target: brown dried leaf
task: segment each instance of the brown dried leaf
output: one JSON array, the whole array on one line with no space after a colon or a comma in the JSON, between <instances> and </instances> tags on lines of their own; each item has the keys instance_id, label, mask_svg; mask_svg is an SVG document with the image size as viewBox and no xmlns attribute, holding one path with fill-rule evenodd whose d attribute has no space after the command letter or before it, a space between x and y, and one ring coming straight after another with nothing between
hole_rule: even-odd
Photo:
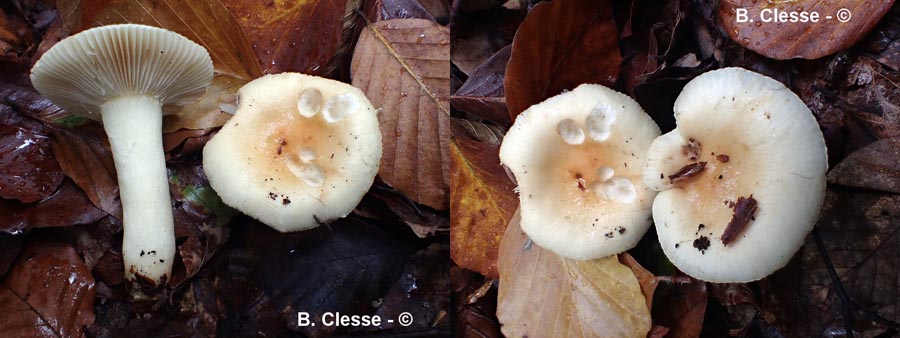
<instances>
[{"instance_id":1,"label":"brown dried leaf","mask_svg":"<svg viewBox=\"0 0 900 338\"><path fill-rule=\"evenodd\" d=\"M4 316L4 320L0 321L0 336L11 337L84 337L83 328L94 322L94 280L89 271L71 246L43 241L34 242L27 247L13 269L0 287L0 311Z\"/></svg>"},{"instance_id":2,"label":"brown dried leaf","mask_svg":"<svg viewBox=\"0 0 900 338\"><path fill-rule=\"evenodd\" d=\"M365 12L367 17L371 21L375 22L394 19L411 18L417 18L432 21L436 19L422 5L418 0L375 0L368 2Z\"/></svg>"},{"instance_id":3,"label":"brown dried leaf","mask_svg":"<svg viewBox=\"0 0 900 338\"><path fill-rule=\"evenodd\" d=\"M51 129L51 139L54 152L61 168L86 194L92 203L98 208L121 219L121 202L118 195L117 177L111 151L105 134L99 125L89 124L75 130L60 128Z\"/></svg>"},{"instance_id":4,"label":"brown dried leaf","mask_svg":"<svg viewBox=\"0 0 900 338\"><path fill-rule=\"evenodd\" d=\"M507 176L505 170L501 167L499 157L499 145L473 141L456 136L451 143L451 191L450 195L451 215L450 235L451 239L451 256L455 263L464 268L478 272L490 278L496 279L500 277L497 271L497 258L500 241L518 205L518 198L514 192L515 185Z\"/></svg>"},{"instance_id":5,"label":"brown dried leaf","mask_svg":"<svg viewBox=\"0 0 900 338\"><path fill-rule=\"evenodd\" d=\"M233 13L249 41L253 41L253 47L264 74L271 74L290 71L311 74L321 74L327 64L337 52L341 42L345 17L352 17L352 13L359 5L359 0L260 1L223 0L224 5Z\"/></svg>"},{"instance_id":6,"label":"brown dried leaf","mask_svg":"<svg viewBox=\"0 0 900 338\"><path fill-rule=\"evenodd\" d=\"M655 334L667 337L699 337L702 330L708 295L705 282L686 277L656 276L642 266L628 253L623 253L618 256L620 262L629 267L638 279L642 292L647 300L647 306L651 309L654 329L648 336L652 336Z\"/></svg>"},{"instance_id":7,"label":"brown dried leaf","mask_svg":"<svg viewBox=\"0 0 900 338\"><path fill-rule=\"evenodd\" d=\"M507 337L643 337L650 331L651 325L650 313L636 277L628 267L620 263L615 256L586 261L576 261L562 258L533 244L521 230L517 214L509 225L501 243L498 267L501 275L497 315L503 325L502 330Z\"/></svg>"},{"instance_id":8,"label":"brown dried leaf","mask_svg":"<svg viewBox=\"0 0 900 338\"><path fill-rule=\"evenodd\" d=\"M453 265L450 269L450 278L454 296L456 301L450 303L455 306L454 310L455 316L452 316L454 331L460 337L500 338L504 337L500 331L500 325L496 317L497 295L497 287L491 287L485 291L483 286L491 280L485 281L483 276ZM479 298L471 297L471 295L479 293L479 291L484 291Z\"/></svg>"},{"instance_id":9,"label":"brown dried leaf","mask_svg":"<svg viewBox=\"0 0 900 338\"><path fill-rule=\"evenodd\" d=\"M613 17L612 8L608 0L560 0L536 5L519 27L512 45L512 53L506 71L505 85L507 105L512 120L528 107L565 90L570 90L583 83L595 83L609 86L616 81L622 61L618 46L618 35Z\"/></svg>"},{"instance_id":10,"label":"brown dried leaf","mask_svg":"<svg viewBox=\"0 0 900 338\"><path fill-rule=\"evenodd\" d=\"M893 138L878 141L852 153L828 173L828 179L830 183L853 187L863 188L896 193L900 193L900 138Z\"/></svg>"},{"instance_id":11,"label":"brown dried leaf","mask_svg":"<svg viewBox=\"0 0 900 338\"><path fill-rule=\"evenodd\" d=\"M69 180L64 180L58 190L46 199L34 204L24 204L13 201L0 199L0 232L20 233L30 228L55 227L64 227L81 224L89 224L97 221L106 216L104 212L94 207L91 202L85 195L81 189Z\"/></svg>"},{"instance_id":12,"label":"brown dried leaf","mask_svg":"<svg viewBox=\"0 0 900 338\"><path fill-rule=\"evenodd\" d=\"M498 127L465 119L455 118L451 118L451 133L453 137L470 139L475 140L493 145L500 145L505 134L505 130Z\"/></svg>"},{"instance_id":13,"label":"brown dried leaf","mask_svg":"<svg viewBox=\"0 0 900 338\"><path fill-rule=\"evenodd\" d=\"M719 3L717 16L725 32L734 40L746 48L770 58L781 60L796 58L816 59L850 47L867 34L890 9L894 0L853 1L820 1L808 0L786 1L726 0ZM761 15L764 9L771 11L775 9L786 13L798 11L815 12L820 16L819 22L806 22L784 23L773 21L763 22ZM747 18L746 22L737 22L737 9L747 9ZM850 14L849 21L842 22L844 9ZM767 12L767 18L772 18L775 14Z\"/></svg>"},{"instance_id":14,"label":"brown dried leaf","mask_svg":"<svg viewBox=\"0 0 900 338\"><path fill-rule=\"evenodd\" d=\"M452 42L451 61L463 73L471 76L476 68L483 64L487 59L506 46L512 43L516 31L524 18L524 13L505 9L499 6L480 12L463 13L455 17L452 29Z\"/></svg>"},{"instance_id":15,"label":"brown dried leaf","mask_svg":"<svg viewBox=\"0 0 900 338\"><path fill-rule=\"evenodd\" d=\"M512 124L507 109L504 88L504 83L506 67L510 57L511 45L501 49L473 71L466 81L451 98L451 105L455 108L484 118L495 122L501 125L508 126Z\"/></svg>"},{"instance_id":16,"label":"brown dried leaf","mask_svg":"<svg viewBox=\"0 0 900 338\"><path fill-rule=\"evenodd\" d=\"M449 84L450 80L449 57L449 29L430 21L418 19L397 19L372 23L362 32L353 56L351 71L353 85L362 89L375 106L381 109L379 119L383 137L383 153L379 175L384 181L418 202L439 210L448 209L449 165Z\"/></svg>"},{"instance_id":17,"label":"brown dried leaf","mask_svg":"<svg viewBox=\"0 0 900 338\"><path fill-rule=\"evenodd\" d=\"M202 129L220 126L231 117L218 108L224 104L233 103L236 91L246 82L262 75L258 62L249 42L244 36L238 22L225 6L218 1L140 0L58 0L56 4L63 18L64 26L73 33L92 27L121 23L133 23L162 27L176 32L204 46L211 56L215 69L213 82L204 95L195 102L183 108L180 114L167 116L164 122L164 131L174 131L182 128L189 129Z\"/></svg>"}]
</instances>

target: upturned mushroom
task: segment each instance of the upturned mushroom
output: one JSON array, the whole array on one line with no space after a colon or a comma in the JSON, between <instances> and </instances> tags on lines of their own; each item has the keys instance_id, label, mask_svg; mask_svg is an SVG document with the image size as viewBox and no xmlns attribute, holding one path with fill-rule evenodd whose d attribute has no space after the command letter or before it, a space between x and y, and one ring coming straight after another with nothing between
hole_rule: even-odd
<instances>
[{"instance_id":1,"label":"upturned mushroom","mask_svg":"<svg viewBox=\"0 0 900 338\"><path fill-rule=\"evenodd\" d=\"M177 113L177 108L193 101L213 79L213 69L211 59L203 47L176 33L159 28L130 24L105 26L87 30L67 38L54 45L32 68L31 81L41 94L70 113L101 121L108 136L117 172L123 215L123 242L122 251L126 280L139 280L141 286L155 287L164 283L171 273L175 249L174 227L165 160L162 144L162 119L164 114Z\"/></svg>"},{"instance_id":2,"label":"upturned mushroom","mask_svg":"<svg viewBox=\"0 0 900 338\"><path fill-rule=\"evenodd\" d=\"M235 115L206 145L203 151L204 170L213 188L226 204L282 232L305 230L334 219L344 217L352 211L371 186L378 171L382 151L381 137L376 110L360 90L346 83L297 73L282 73L262 77L246 84L239 91L239 105Z\"/></svg>"},{"instance_id":3,"label":"upturned mushroom","mask_svg":"<svg viewBox=\"0 0 900 338\"><path fill-rule=\"evenodd\" d=\"M702 74L687 84L676 100L674 108L677 128L653 141L649 151L643 181L650 188L660 191L653 204L653 215L659 240L666 255L680 270L696 278L713 282L746 282L760 279L783 267L798 250L814 224L824 197L827 156L823 136L814 117L802 101L780 82L741 68L726 68Z\"/></svg>"},{"instance_id":4,"label":"upturned mushroom","mask_svg":"<svg viewBox=\"0 0 900 338\"><path fill-rule=\"evenodd\" d=\"M646 152L652 140L660 134L659 128L637 103L625 95L600 85L585 84L530 107L518 116L514 124L503 139L500 151L501 162L514 174L518 185L521 215L521 227L534 243L565 257L582 260L603 257L630 249L638 242L651 224L650 205L656 193L645 186L641 179Z\"/></svg>"}]
</instances>

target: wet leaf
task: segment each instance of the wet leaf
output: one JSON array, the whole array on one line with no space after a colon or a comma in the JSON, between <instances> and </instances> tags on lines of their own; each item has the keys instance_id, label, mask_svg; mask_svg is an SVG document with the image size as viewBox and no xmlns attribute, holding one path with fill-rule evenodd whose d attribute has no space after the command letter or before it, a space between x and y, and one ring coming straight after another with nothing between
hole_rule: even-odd
<instances>
[{"instance_id":1,"label":"wet leaf","mask_svg":"<svg viewBox=\"0 0 900 338\"><path fill-rule=\"evenodd\" d=\"M366 12L369 20L375 22L394 19L413 18L435 21L435 19L422 5L418 0L377 0L369 2Z\"/></svg>"},{"instance_id":2,"label":"wet leaf","mask_svg":"<svg viewBox=\"0 0 900 338\"><path fill-rule=\"evenodd\" d=\"M0 232L6 232L16 234L21 233L28 229L48 227L63 227L81 224L89 224L97 221L106 216L104 212L94 207L81 189L66 179L53 194L40 202L29 204L23 204L18 202L0 199Z\"/></svg>"},{"instance_id":3,"label":"wet leaf","mask_svg":"<svg viewBox=\"0 0 900 338\"><path fill-rule=\"evenodd\" d=\"M13 235L0 233L0 278L4 277L11 266L23 248L25 236Z\"/></svg>"},{"instance_id":4,"label":"wet leaf","mask_svg":"<svg viewBox=\"0 0 900 338\"><path fill-rule=\"evenodd\" d=\"M377 219L391 219L398 218L408 225L413 232L420 238L426 238L437 235L445 235L449 232L450 222L447 212L436 211L426 206L419 205L395 189L385 185L377 180L373 185L363 201L356 207L355 214ZM368 200L370 196L375 200ZM390 211L389 215L384 213Z\"/></svg>"},{"instance_id":5,"label":"wet leaf","mask_svg":"<svg viewBox=\"0 0 900 338\"><path fill-rule=\"evenodd\" d=\"M51 129L51 139L54 152L61 168L85 193L93 204L98 208L121 219L121 202L118 195L118 186L116 173L111 151L105 134L100 126L93 123L74 130L59 128Z\"/></svg>"},{"instance_id":6,"label":"wet leaf","mask_svg":"<svg viewBox=\"0 0 900 338\"><path fill-rule=\"evenodd\" d=\"M508 126L512 124L507 109L504 88L505 70L510 57L511 45L501 49L473 71L467 80L451 98L451 103L454 108L476 115L495 122L501 125Z\"/></svg>"},{"instance_id":7,"label":"wet leaf","mask_svg":"<svg viewBox=\"0 0 900 338\"><path fill-rule=\"evenodd\" d=\"M476 122L470 120L457 118L451 118L451 131L453 136L459 138L465 138L498 146L500 145L505 134L505 130L497 126Z\"/></svg>"},{"instance_id":8,"label":"wet leaf","mask_svg":"<svg viewBox=\"0 0 900 338\"><path fill-rule=\"evenodd\" d=\"M828 173L828 181L834 184L896 193L900 193L900 139L894 138L878 141L852 153Z\"/></svg>"},{"instance_id":9,"label":"wet leaf","mask_svg":"<svg viewBox=\"0 0 900 338\"><path fill-rule=\"evenodd\" d=\"M211 56L215 70L213 82L204 95L195 102L183 108L179 114L167 116L164 122L164 131L174 131L182 128L189 129L202 129L220 126L232 116L221 111L220 106L233 103L236 91L246 82L262 75L261 69L249 41L242 32L239 23L224 5L218 1L137 0L58 0L56 4L63 18L64 25L70 33L74 33L92 27L121 23L133 23L162 27L176 32L204 46Z\"/></svg>"},{"instance_id":10,"label":"wet leaf","mask_svg":"<svg viewBox=\"0 0 900 338\"><path fill-rule=\"evenodd\" d=\"M36 202L47 197L54 192L65 176L54 158L50 140L44 126L36 126L32 129L22 125L22 116L17 116L7 107L2 107L0 111L0 198L11 199L16 199L24 203Z\"/></svg>"},{"instance_id":11,"label":"wet leaf","mask_svg":"<svg viewBox=\"0 0 900 338\"><path fill-rule=\"evenodd\" d=\"M494 279L499 278L497 270L497 260L500 241L518 205L518 198L514 191L515 185L508 177L499 160L499 145L480 142L455 136L451 143L451 225L450 229L451 241L451 256L456 264L464 268L475 271Z\"/></svg>"},{"instance_id":12,"label":"wet leaf","mask_svg":"<svg viewBox=\"0 0 900 338\"><path fill-rule=\"evenodd\" d=\"M655 332L660 333L666 337L699 337L703 327L708 295L705 282L687 277L656 276L644 268L628 253L618 254L619 261L630 268L637 278L640 284L642 292L647 300L647 305L651 312Z\"/></svg>"},{"instance_id":13,"label":"wet leaf","mask_svg":"<svg viewBox=\"0 0 900 338\"><path fill-rule=\"evenodd\" d=\"M372 23L362 32L354 53L351 71L354 86L361 88L376 107L380 108L379 120L382 132L383 152L379 174L382 180L418 202L439 210L448 209L449 165L449 46L449 29L433 22L419 19L397 19Z\"/></svg>"},{"instance_id":14,"label":"wet leaf","mask_svg":"<svg viewBox=\"0 0 900 338\"><path fill-rule=\"evenodd\" d=\"M36 241L29 245L0 287L0 310L4 315L4 320L0 324L0 335L10 337L84 337L83 328L94 322L94 280L89 271L71 246L45 241Z\"/></svg>"},{"instance_id":15,"label":"wet leaf","mask_svg":"<svg viewBox=\"0 0 900 338\"><path fill-rule=\"evenodd\" d=\"M476 273L454 266L450 270L453 293L451 304L455 304L454 328L457 336L466 337L499 338L503 337L500 328L500 323L496 317L497 297L497 287L491 287L479 297L475 298L471 296L484 288L485 281L484 277Z\"/></svg>"},{"instance_id":16,"label":"wet leaf","mask_svg":"<svg viewBox=\"0 0 900 338\"><path fill-rule=\"evenodd\" d=\"M734 40L746 48L770 58L782 60L795 58L816 59L850 47L863 37L871 30L892 6L894 0L852 1L839 1L825 2L808 0L775 2L750 0L728 0L719 2L717 15L724 31ZM770 11L776 10L788 13L797 11L816 12L820 17L818 22L787 22L783 23L771 20L776 15ZM747 20L738 23L738 9L746 9Z\"/></svg>"},{"instance_id":17,"label":"wet leaf","mask_svg":"<svg viewBox=\"0 0 900 338\"><path fill-rule=\"evenodd\" d=\"M877 316L895 323L900 321L897 282L900 271L896 262L896 253L900 248L900 195L830 189L827 193L819 222L816 227L822 241L822 251L817 246L815 233L810 235L794 263L772 276L773 282L765 289L763 307L766 313L770 313L770 323L784 329L785 335L810 337L827 335L831 332L844 332L849 326L861 337L872 337L885 332L889 329L873 320ZM843 287L838 289L830 276L830 264ZM841 295L846 295L852 304L844 303ZM850 318L843 316L846 305Z\"/></svg>"},{"instance_id":18,"label":"wet leaf","mask_svg":"<svg viewBox=\"0 0 900 338\"><path fill-rule=\"evenodd\" d=\"M560 0L536 5L521 24L513 41L511 57L506 69L505 90L511 121L528 107L565 90L570 90L583 83L595 83L610 86L616 81L621 65L618 43L618 33L612 15L612 8L608 0Z\"/></svg>"},{"instance_id":19,"label":"wet leaf","mask_svg":"<svg viewBox=\"0 0 900 338\"><path fill-rule=\"evenodd\" d=\"M408 312L413 314L413 323L408 326L409 330L425 330L435 326L449 326L449 297L451 292L448 275L450 270L449 246L445 244L435 243L411 256L408 261L405 269L398 280L381 299L381 305L375 313L383 318L398 318L402 312ZM386 322L377 329L398 329L402 327L399 323Z\"/></svg>"},{"instance_id":20,"label":"wet leaf","mask_svg":"<svg viewBox=\"0 0 900 338\"><path fill-rule=\"evenodd\" d=\"M575 261L562 258L532 243L521 230L517 215L509 226L501 242L498 267L500 272L500 286L497 315L502 325L503 334L509 337L645 337L651 326L650 312L636 277L628 267L620 263L615 256L586 261Z\"/></svg>"},{"instance_id":21,"label":"wet leaf","mask_svg":"<svg viewBox=\"0 0 900 338\"><path fill-rule=\"evenodd\" d=\"M273 74L287 71L321 75L326 65L337 52L341 42L345 16L353 17L352 13L359 5L359 0L315 0L293 1L256 1L222 0L225 6L233 13L249 41L253 42L252 46L264 74Z\"/></svg>"},{"instance_id":22,"label":"wet leaf","mask_svg":"<svg viewBox=\"0 0 900 338\"><path fill-rule=\"evenodd\" d=\"M320 322L321 314L327 311L345 314L372 314L376 311L372 301L383 297L389 286L398 280L410 248L377 226L352 217L335 221L329 226L323 226L307 231L283 234L257 222L234 229L230 249L221 254L222 260L216 262L218 293L230 296L221 298L224 319L217 331L220 335L233 336L263 335L268 336L287 336L292 330L309 337L319 337L346 332L347 328L327 327ZM308 312L317 325L308 327L297 327L297 311Z\"/></svg>"}]
</instances>

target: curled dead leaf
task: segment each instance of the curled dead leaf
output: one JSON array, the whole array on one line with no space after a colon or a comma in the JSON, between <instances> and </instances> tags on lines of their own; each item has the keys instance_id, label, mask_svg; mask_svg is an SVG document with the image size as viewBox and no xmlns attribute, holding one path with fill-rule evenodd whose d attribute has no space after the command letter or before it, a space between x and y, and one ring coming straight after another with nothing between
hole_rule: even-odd
<instances>
[{"instance_id":1,"label":"curled dead leaf","mask_svg":"<svg viewBox=\"0 0 900 338\"><path fill-rule=\"evenodd\" d=\"M870 189L895 193L900 193L900 138L893 138L878 141L852 153L828 173L828 182L846 186Z\"/></svg>"},{"instance_id":2,"label":"curled dead leaf","mask_svg":"<svg viewBox=\"0 0 900 338\"><path fill-rule=\"evenodd\" d=\"M651 327L651 316L637 278L628 267L620 263L615 256L586 261L576 261L562 258L533 244L521 230L517 214L510 223L501 242L498 266L500 273L500 286L497 315L503 325L502 330L507 337L646 337Z\"/></svg>"},{"instance_id":3,"label":"curled dead leaf","mask_svg":"<svg viewBox=\"0 0 900 338\"><path fill-rule=\"evenodd\" d=\"M362 89L374 105L381 109L379 116L382 134L383 152L379 174L383 181L404 193L411 199L439 210L448 209L449 171L449 84L450 80L449 57L449 29L427 20L417 19L396 19L372 23L362 32L354 52L351 68L352 84Z\"/></svg>"}]
</instances>

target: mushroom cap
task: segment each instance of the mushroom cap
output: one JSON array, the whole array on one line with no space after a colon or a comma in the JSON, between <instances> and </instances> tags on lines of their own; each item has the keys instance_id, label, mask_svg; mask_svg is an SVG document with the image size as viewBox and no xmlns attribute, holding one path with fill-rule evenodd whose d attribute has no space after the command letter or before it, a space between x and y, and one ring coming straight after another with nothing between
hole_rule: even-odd
<instances>
[{"instance_id":1,"label":"mushroom cap","mask_svg":"<svg viewBox=\"0 0 900 338\"><path fill-rule=\"evenodd\" d=\"M42 95L69 112L99 120L100 106L109 99L130 95L145 95L158 99L165 106L182 106L190 103L199 95L203 93L213 78L213 66L209 54L203 47L179 34L160 28L133 24L103 26L86 30L62 40L45 53L32 68L31 75L32 84Z\"/></svg>"},{"instance_id":2,"label":"mushroom cap","mask_svg":"<svg viewBox=\"0 0 900 338\"><path fill-rule=\"evenodd\" d=\"M360 90L346 83L297 73L281 73L261 77L246 84L238 91L239 105L234 117L204 146L203 165L211 185L226 204L282 232L305 230L330 220L346 216L353 210L371 186L378 171L382 150L381 136L376 110Z\"/></svg>"},{"instance_id":3,"label":"mushroom cap","mask_svg":"<svg viewBox=\"0 0 900 338\"><path fill-rule=\"evenodd\" d=\"M567 258L584 260L602 257L622 252L636 245L651 224L650 209L655 192L647 188L640 179L647 149L654 138L660 134L658 127L636 102L625 95L600 85L583 84L571 91L553 97L530 107L518 116L513 126L505 136L500 149L500 160L515 175L519 191L522 230L537 244Z\"/></svg>"},{"instance_id":4,"label":"mushroom cap","mask_svg":"<svg viewBox=\"0 0 900 338\"><path fill-rule=\"evenodd\" d=\"M823 136L814 117L804 103L780 82L742 68L725 68L700 75L687 84L675 102L676 129L656 139L650 147L643 179L647 186L660 191L653 204L653 216L661 246L671 262L688 275L711 282L746 282L760 279L783 267L798 250L814 224L824 198L827 157ZM669 177L678 173L688 166L705 162L705 167L693 176L685 175L673 182ZM744 205L751 197L757 203L755 214ZM729 224L733 224L728 239L722 239Z\"/></svg>"}]
</instances>

